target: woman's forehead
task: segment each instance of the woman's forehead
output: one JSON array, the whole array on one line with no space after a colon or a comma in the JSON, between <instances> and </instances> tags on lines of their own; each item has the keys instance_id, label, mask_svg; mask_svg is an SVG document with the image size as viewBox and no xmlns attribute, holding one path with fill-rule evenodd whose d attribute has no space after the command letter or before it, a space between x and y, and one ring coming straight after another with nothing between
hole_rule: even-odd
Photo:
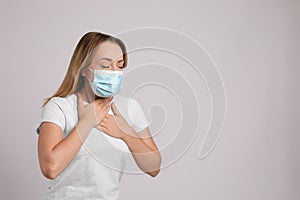
<instances>
[{"instance_id":1,"label":"woman's forehead","mask_svg":"<svg viewBox=\"0 0 300 200\"><path fill-rule=\"evenodd\" d=\"M108 61L110 58L110 60L114 60L119 59L123 57L123 53L121 49L118 44L107 41L108 42L103 42L98 48L95 54L95 57L98 61L99 59Z\"/></svg>"}]
</instances>

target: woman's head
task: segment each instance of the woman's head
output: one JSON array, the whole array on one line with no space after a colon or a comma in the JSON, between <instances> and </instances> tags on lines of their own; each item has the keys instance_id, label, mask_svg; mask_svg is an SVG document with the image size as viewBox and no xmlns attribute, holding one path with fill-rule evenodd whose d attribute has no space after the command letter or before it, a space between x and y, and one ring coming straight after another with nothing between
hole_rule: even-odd
<instances>
[{"instance_id":1,"label":"woman's head","mask_svg":"<svg viewBox=\"0 0 300 200\"><path fill-rule=\"evenodd\" d=\"M120 70L127 66L127 61L128 59L125 45L121 40L115 37L105 34L97 32L89 32L84 35L80 40L77 45L73 53L66 75L61 85L57 91L54 95L50 97L45 99L43 106L53 97L64 97L70 94L75 93L85 86L86 82L85 78L88 78L89 80L93 80L93 74L90 72L95 69Z\"/></svg>"}]
</instances>

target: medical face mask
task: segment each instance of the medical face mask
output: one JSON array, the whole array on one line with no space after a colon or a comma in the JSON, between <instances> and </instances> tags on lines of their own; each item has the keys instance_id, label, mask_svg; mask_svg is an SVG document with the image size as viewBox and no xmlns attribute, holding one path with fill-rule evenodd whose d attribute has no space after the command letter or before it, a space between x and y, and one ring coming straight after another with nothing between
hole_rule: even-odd
<instances>
[{"instance_id":1,"label":"medical face mask","mask_svg":"<svg viewBox=\"0 0 300 200\"><path fill-rule=\"evenodd\" d=\"M92 89L95 94L101 97L109 97L113 96L118 93L123 85L123 71L100 70L94 70L94 71L89 68L88 69L94 73L94 79L92 83L88 78L87 78L90 83Z\"/></svg>"}]
</instances>

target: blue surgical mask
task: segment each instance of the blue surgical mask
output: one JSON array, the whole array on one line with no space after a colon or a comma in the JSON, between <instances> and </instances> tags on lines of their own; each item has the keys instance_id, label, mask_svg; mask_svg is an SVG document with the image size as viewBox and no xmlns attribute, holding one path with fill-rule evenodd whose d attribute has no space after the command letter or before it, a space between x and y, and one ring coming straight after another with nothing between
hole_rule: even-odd
<instances>
[{"instance_id":1,"label":"blue surgical mask","mask_svg":"<svg viewBox=\"0 0 300 200\"><path fill-rule=\"evenodd\" d=\"M89 68L88 69L94 73L94 79L92 83L88 78L87 78L90 83L91 87L93 91L97 96L104 97L109 97L113 96L118 93L123 85L123 71L100 70L94 70L94 71Z\"/></svg>"}]
</instances>

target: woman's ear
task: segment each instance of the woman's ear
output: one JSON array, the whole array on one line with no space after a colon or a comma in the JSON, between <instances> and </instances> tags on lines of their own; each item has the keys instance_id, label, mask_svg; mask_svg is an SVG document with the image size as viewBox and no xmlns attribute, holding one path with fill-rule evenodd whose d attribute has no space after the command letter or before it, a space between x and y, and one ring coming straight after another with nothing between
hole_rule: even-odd
<instances>
[{"instance_id":1,"label":"woman's ear","mask_svg":"<svg viewBox=\"0 0 300 200\"><path fill-rule=\"evenodd\" d=\"M86 75L86 68L85 68L81 70L81 74L84 78Z\"/></svg>"}]
</instances>

